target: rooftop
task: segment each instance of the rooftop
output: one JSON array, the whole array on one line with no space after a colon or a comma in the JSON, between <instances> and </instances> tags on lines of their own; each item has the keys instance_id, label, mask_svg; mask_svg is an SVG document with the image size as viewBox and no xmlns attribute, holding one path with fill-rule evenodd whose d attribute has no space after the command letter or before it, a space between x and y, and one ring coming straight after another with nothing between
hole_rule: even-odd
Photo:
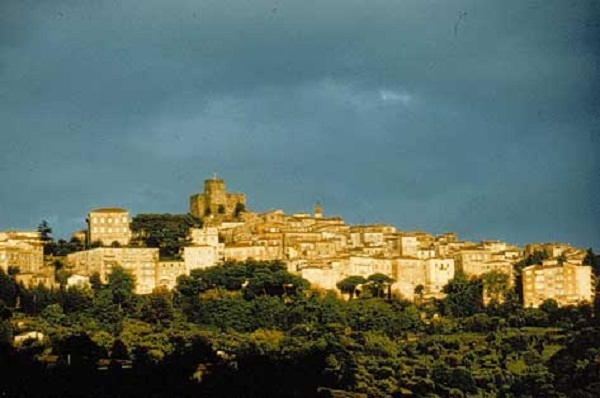
<instances>
[{"instance_id":1,"label":"rooftop","mask_svg":"<svg viewBox=\"0 0 600 398\"><path fill-rule=\"evenodd\" d=\"M127 209L119 208L113 207L115 208L99 208L91 210L90 213L128 213Z\"/></svg>"}]
</instances>

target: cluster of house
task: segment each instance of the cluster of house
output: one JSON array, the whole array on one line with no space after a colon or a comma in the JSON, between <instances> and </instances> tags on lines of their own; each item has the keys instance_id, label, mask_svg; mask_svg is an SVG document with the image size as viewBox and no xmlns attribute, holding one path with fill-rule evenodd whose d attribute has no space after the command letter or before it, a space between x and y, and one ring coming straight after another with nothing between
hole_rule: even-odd
<instances>
[{"instance_id":1,"label":"cluster of house","mask_svg":"<svg viewBox=\"0 0 600 398\"><path fill-rule=\"evenodd\" d=\"M399 231L392 225L347 225L341 217L325 217L321 206L317 203L313 213L286 214L281 210L257 213L246 210L245 195L227 193L222 179L213 178L205 181L204 192L190 197L190 213L203 219L203 228L192 228L189 232L189 245L183 248L180 261L161 261L157 248L127 247L132 237L128 210L116 208L95 209L88 214L86 237L87 242L101 242L103 246L69 254L65 261L72 274L68 284L87 283L90 275L97 272L105 280L113 266L120 265L135 276L137 294L147 294L158 288L174 289L178 275L188 274L193 270L216 266L224 261L265 260L279 260L286 263L289 271L305 278L315 287L335 290L338 282L349 276L359 275L366 277L378 273L384 274L395 280L392 289L408 299L443 296L443 288L459 270L474 277L493 271L505 273L510 281L514 281L513 264L536 251L544 251L550 256L543 264L526 267L522 272L524 304L529 307L537 307L546 299L554 299L561 305L577 304L583 301L591 302L594 294L591 266L582 265L586 252L568 245L551 243L526 245L525 250L499 241L468 242L459 240L454 232L436 236L422 232ZM11 264L21 269L19 277L38 283L43 264L42 245L35 233L0 233L0 266L5 269Z\"/></svg>"}]
</instances>

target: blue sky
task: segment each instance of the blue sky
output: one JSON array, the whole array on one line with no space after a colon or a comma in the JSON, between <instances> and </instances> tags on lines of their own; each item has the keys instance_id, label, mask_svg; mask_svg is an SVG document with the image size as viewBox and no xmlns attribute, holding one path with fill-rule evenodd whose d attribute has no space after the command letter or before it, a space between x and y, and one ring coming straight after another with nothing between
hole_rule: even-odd
<instances>
[{"instance_id":1,"label":"blue sky","mask_svg":"<svg viewBox=\"0 0 600 398\"><path fill-rule=\"evenodd\" d=\"M556 241L600 249L599 151L600 147L600 31L598 2L553 0L511 1L332 0L312 1L172 0L52 1L3 0L0 4L0 181L0 229L31 229L46 218L60 237L84 227L85 214L94 207L124 206L135 213L154 212L185 213L188 209L188 196L202 190L203 180L216 171L233 191L246 192L251 210L283 209L287 212L310 211L317 200L323 204L326 215L341 215L350 223L390 223L403 230L456 231L463 239L502 239L514 243Z\"/></svg>"}]
</instances>

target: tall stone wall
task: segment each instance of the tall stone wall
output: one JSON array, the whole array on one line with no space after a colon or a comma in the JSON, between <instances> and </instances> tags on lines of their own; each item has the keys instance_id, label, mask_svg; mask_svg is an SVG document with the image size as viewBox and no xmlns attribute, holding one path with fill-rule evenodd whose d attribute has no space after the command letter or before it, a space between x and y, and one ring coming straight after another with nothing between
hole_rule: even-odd
<instances>
[{"instance_id":1,"label":"tall stone wall","mask_svg":"<svg viewBox=\"0 0 600 398\"><path fill-rule=\"evenodd\" d=\"M213 179L204 180L204 193L199 194L195 194L190 197L190 213L197 217L213 216L234 217L238 203L245 207L246 199L244 194L236 193L227 193L224 181L221 179Z\"/></svg>"}]
</instances>

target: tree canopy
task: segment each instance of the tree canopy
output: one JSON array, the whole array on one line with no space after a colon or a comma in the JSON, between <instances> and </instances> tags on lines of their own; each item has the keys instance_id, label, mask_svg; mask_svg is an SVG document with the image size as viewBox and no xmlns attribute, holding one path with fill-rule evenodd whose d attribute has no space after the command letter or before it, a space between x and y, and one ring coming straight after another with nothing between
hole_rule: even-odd
<instances>
[{"instance_id":1,"label":"tree canopy","mask_svg":"<svg viewBox=\"0 0 600 398\"><path fill-rule=\"evenodd\" d=\"M159 254L161 258L168 259L176 259L180 258L182 247L188 244L189 240L188 236L190 228L199 228L203 225L201 219L195 217L190 214L138 214L132 218L131 228L133 236L131 245L135 246L159 248Z\"/></svg>"},{"instance_id":2,"label":"tree canopy","mask_svg":"<svg viewBox=\"0 0 600 398\"><path fill-rule=\"evenodd\" d=\"M355 295L357 287L366 283L368 281L362 276L357 276L356 275L347 277L340 281L336 285L337 287L342 293L349 294L350 299L353 299Z\"/></svg>"}]
</instances>

